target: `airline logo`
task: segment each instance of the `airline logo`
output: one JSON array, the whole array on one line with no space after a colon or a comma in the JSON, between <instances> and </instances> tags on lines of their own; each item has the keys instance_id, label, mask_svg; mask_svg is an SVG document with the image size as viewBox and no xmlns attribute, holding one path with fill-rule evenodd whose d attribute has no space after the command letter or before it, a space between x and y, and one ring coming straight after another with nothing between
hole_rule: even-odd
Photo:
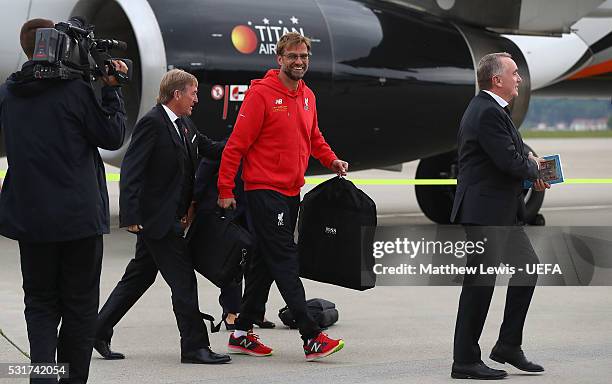
<instances>
[{"instance_id":1,"label":"airline logo","mask_svg":"<svg viewBox=\"0 0 612 384\"><path fill-rule=\"evenodd\" d=\"M275 18L270 19L266 17L260 20L252 21L248 21L246 25L242 24L234 27L231 33L231 40L236 50L243 54L252 54L256 52L261 55L276 55L276 45L281 36L289 32L297 32L305 36L304 30L299 24L300 19L294 16L286 20Z\"/></svg>"},{"instance_id":2,"label":"airline logo","mask_svg":"<svg viewBox=\"0 0 612 384\"><path fill-rule=\"evenodd\" d=\"M245 93L248 89L248 85L230 85L230 89L229 100L232 101L236 101L240 102L244 100Z\"/></svg>"}]
</instances>

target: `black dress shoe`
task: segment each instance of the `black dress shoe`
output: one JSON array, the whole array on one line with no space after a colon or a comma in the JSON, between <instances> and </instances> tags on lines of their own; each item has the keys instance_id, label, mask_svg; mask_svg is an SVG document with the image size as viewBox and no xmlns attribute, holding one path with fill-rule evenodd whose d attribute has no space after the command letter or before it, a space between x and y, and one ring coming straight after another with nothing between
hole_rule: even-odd
<instances>
[{"instance_id":1,"label":"black dress shoe","mask_svg":"<svg viewBox=\"0 0 612 384\"><path fill-rule=\"evenodd\" d=\"M451 377L455 379L474 379L491 380L502 379L507 376L507 371L494 369L487 366L481 361L473 363L461 363L453 362L452 368Z\"/></svg>"},{"instance_id":2,"label":"black dress shoe","mask_svg":"<svg viewBox=\"0 0 612 384\"><path fill-rule=\"evenodd\" d=\"M220 354L213 352L209 347L205 347L194 351L181 353L181 363L192 364L220 364L227 363L231 361L230 355Z\"/></svg>"},{"instance_id":3,"label":"black dress shoe","mask_svg":"<svg viewBox=\"0 0 612 384\"><path fill-rule=\"evenodd\" d=\"M264 328L268 329L275 328L275 323L272 322L264 319L260 321L254 321L253 323L259 327L260 328Z\"/></svg>"},{"instance_id":4,"label":"black dress shoe","mask_svg":"<svg viewBox=\"0 0 612 384\"><path fill-rule=\"evenodd\" d=\"M540 365L534 363L527 360L524 353L520 347L507 346L498 342L493 348L490 355L490 359L503 364L507 363L523 371L535 373L543 372L544 368Z\"/></svg>"},{"instance_id":5,"label":"black dress shoe","mask_svg":"<svg viewBox=\"0 0 612 384\"><path fill-rule=\"evenodd\" d=\"M103 358L107 360L111 360L124 359L125 357L123 353L112 351L110 348L110 342L105 340L97 339L94 342L94 348Z\"/></svg>"}]
</instances>

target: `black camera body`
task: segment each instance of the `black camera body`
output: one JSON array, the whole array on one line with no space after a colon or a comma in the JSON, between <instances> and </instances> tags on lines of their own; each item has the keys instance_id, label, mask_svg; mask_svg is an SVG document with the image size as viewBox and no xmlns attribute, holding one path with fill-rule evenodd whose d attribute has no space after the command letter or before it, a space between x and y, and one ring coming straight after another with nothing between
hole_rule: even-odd
<instances>
[{"instance_id":1,"label":"black camera body","mask_svg":"<svg viewBox=\"0 0 612 384\"><path fill-rule=\"evenodd\" d=\"M54 28L41 28L37 30L35 46L32 60L37 63L34 68L34 78L39 79L72 79L81 78L87 81L93 81L100 76L115 76L120 84L124 84L130 81L132 69L132 61L127 59L121 59L128 67L128 73L117 72L111 63L112 57L108 52L114 49L127 50L127 43L118 40L94 39L94 26L90 25L81 17L71 17L68 22L57 23Z\"/></svg>"}]
</instances>

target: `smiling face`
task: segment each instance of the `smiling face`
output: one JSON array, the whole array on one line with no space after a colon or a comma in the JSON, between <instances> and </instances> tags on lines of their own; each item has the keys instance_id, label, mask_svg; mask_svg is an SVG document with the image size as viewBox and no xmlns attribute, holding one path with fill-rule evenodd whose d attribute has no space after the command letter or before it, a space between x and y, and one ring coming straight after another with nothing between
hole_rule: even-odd
<instances>
[{"instance_id":1,"label":"smiling face","mask_svg":"<svg viewBox=\"0 0 612 384\"><path fill-rule=\"evenodd\" d=\"M280 66L280 71L290 79L296 82L302 79L308 69L309 59L309 52L306 44L300 42L300 44L289 46L285 49L282 55L277 55L277 61Z\"/></svg>"},{"instance_id":2,"label":"smiling face","mask_svg":"<svg viewBox=\"0 0 612 384\"><path fill-rule=\"evenodd\" d=\"M518 96L519 92L518 90L522 79L519 74L517 65L511 58L505 57L501 57L500 59L503 69L501 73L493 76L492 83L493 87L492 91L493 91L509 103L514 98Z\"/></svg>"},{"instance_id":3,"label":"smiling face","mask_svg":"<svg viewBox=\"0 0 612 384\"><path fill-rule=\"evenodd\" d=\"M176 109L175 113L179 116L191 116L193 107L198 101L197 95L198 89L197 85L193 84L188 84L183 91L175 90L174 93L174 105Z\"/></svg>"}]
</instances>

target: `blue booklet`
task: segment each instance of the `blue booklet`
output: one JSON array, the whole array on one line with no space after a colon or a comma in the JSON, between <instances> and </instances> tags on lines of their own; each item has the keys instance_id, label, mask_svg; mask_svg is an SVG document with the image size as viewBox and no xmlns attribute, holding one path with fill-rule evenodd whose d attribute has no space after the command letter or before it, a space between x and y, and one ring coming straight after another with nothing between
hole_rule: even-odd
<instances>
[{"instance_id":1,"label":"blue booklet","mask_svg":"<svg viewBox=\"0 0 612 384\"><path fill-rule=\"evenodd\" d=\"M564 179L560 155L556 154L554 155L545 156L542 158L546 161L540 164L540 169L539 171L541 179L550 184L555 184L564 182ZM533 183L529 180L525 180L523 184L524 189L528 189L532 187Z\"/></svg>"}]
</instances>

